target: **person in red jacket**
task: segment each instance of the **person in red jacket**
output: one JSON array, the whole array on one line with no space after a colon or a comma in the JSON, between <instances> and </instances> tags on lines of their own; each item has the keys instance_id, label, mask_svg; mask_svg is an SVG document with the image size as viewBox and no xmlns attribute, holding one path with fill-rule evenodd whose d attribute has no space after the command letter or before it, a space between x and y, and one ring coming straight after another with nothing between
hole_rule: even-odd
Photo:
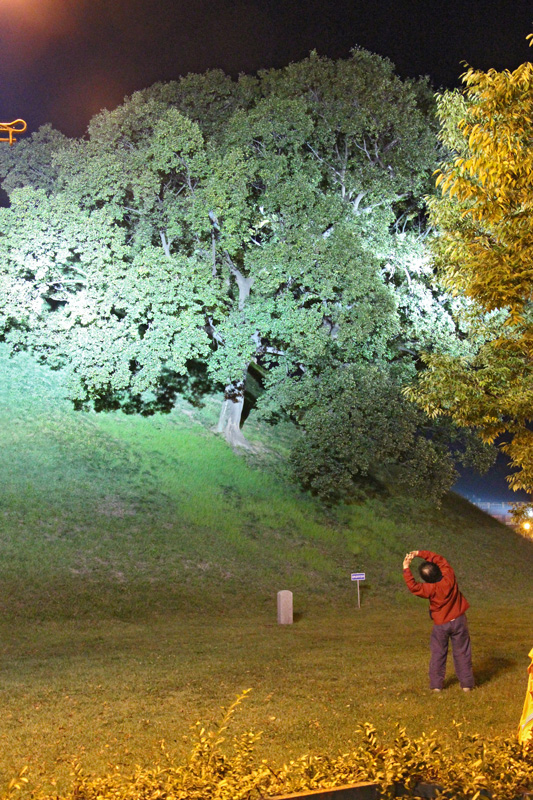
<instances>
[{"instance_id":1,"label":"person in red jacket","mask_svg":"<svg viewBox=\"0 0 533 800\"><path fill-rule=\"evenodd\" d=\"M470 638L465 613L470 605L459 589L453 569L444 557L430 551L418 550L406 554L403 563L403 576L409 590L414 595L428 599L430 606L430 615L434 623L431 635L430 646L431 654L429 670L430 689L439 692L443 689L449 640L451 640L455 671L463 691L468 692L474 688ZM419 573L424 583L417 582L411 573L410 564L415 557L424 558L424 563L419 566Z\"/></svg>"}]
</instances>

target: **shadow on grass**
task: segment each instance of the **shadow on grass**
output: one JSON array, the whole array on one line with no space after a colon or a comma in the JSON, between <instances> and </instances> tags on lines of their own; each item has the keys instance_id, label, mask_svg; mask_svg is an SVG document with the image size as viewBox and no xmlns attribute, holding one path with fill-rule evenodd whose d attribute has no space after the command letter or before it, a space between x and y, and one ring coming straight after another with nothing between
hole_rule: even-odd
<instances>
[{"instance_id":1,"label":"shadow on grass","mask_svg":"<svg viewBox=\"0 0 533 800\"><path fill-rule=\"evenodd\" d=\"M516 660L503 656L491 656L474 665L474 671L477 685L480 686L484 684L489 683L498 675L506 672L513 668L516 664Z\"/></svg>"},{"instance_id":2,"label":"shadow on grass","mask_svg":"<svg viewBox=\"0 0 533 800\"><path fill-rule=\"evenodd\" d=\"M507 657L491 656L474 663L474 674L476 686L479 687L489 683L497 676L510 670L516 665L516 660ZM450 676L445 682L444 687L448 688L458 683L457 676Z\"/></svg>"}]
</instances>

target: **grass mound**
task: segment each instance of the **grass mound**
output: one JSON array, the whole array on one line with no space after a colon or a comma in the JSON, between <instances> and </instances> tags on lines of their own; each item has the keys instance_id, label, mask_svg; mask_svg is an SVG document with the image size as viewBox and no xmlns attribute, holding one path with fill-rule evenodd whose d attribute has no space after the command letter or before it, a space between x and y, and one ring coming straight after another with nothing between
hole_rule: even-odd
<instances>
[{"instance_id":1,"label":"grass mound","mask_svg":"<svg viewBox=\"0 0 533 800\"><path fill-rule=\"evenodd\" d=\"M274 456L251 465L210 432L209 409L196 416L184 403L171 414L142 417L74 412L64 399L59 378L23 355L8 361L4 353L0 365L4 378L0 391L0 423L2 456L0 463L0 566L3 588L0 611L3 615L49 618L89 616L131 618L170 611L193 612L200 608L260 608L280 588L292 589L302 612L315 605L352 604L353 593L349 578L351 570L367 571L364 593L384 601L406 599L400 572L404 551L418 547L445 552L474 599L505 599L510 588L527 598L533 555L533 546L454 495L446 499L441 509L407 497L378 498L329 512L289 483ZM262 438L265 430L251 422L251 437Z\"/></svg>"}]
</instances>

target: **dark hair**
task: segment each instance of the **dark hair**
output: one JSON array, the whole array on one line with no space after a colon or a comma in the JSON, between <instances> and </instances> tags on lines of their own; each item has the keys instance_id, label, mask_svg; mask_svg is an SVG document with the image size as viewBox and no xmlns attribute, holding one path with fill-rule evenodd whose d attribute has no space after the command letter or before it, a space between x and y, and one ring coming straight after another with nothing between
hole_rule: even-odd
<instances>
[{"instance_id":1,"label":"dark hair","mask_svg":"<svg viewBox=\"0 0 533 800\"><path fill-rule=\"evenodd\" d=\"M435 563L426 561L420 565L419 570L420 577L427 583L435 583L441 580L442 574L439 567Z\"/></svg>"}]
</instances>

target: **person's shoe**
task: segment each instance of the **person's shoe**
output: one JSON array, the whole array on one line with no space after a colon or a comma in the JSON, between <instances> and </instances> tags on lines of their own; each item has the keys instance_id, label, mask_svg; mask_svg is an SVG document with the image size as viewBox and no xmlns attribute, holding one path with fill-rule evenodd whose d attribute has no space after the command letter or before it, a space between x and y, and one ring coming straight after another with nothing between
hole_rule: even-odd
<instances>
[{"instance_id":1,"label":"person's shoe","mask_svg":"<svg viewBox=\"0 0 533 800\"><path fill-rule=\"evenodd\" d=\"M472 687L462 687L462 691L466 693L471 692L473 690Z\"/></svg>"},{"instance_id":2,"label":"person's shoe","mask_svg":"<svg viewBox=\"0 0 533 800\"><path fill-rule=\"evenodd\" d=\"M434 688L430 690L433 692L438 693L439 693L443 690L439 688Z\"/></svg>"}]
</instances>

